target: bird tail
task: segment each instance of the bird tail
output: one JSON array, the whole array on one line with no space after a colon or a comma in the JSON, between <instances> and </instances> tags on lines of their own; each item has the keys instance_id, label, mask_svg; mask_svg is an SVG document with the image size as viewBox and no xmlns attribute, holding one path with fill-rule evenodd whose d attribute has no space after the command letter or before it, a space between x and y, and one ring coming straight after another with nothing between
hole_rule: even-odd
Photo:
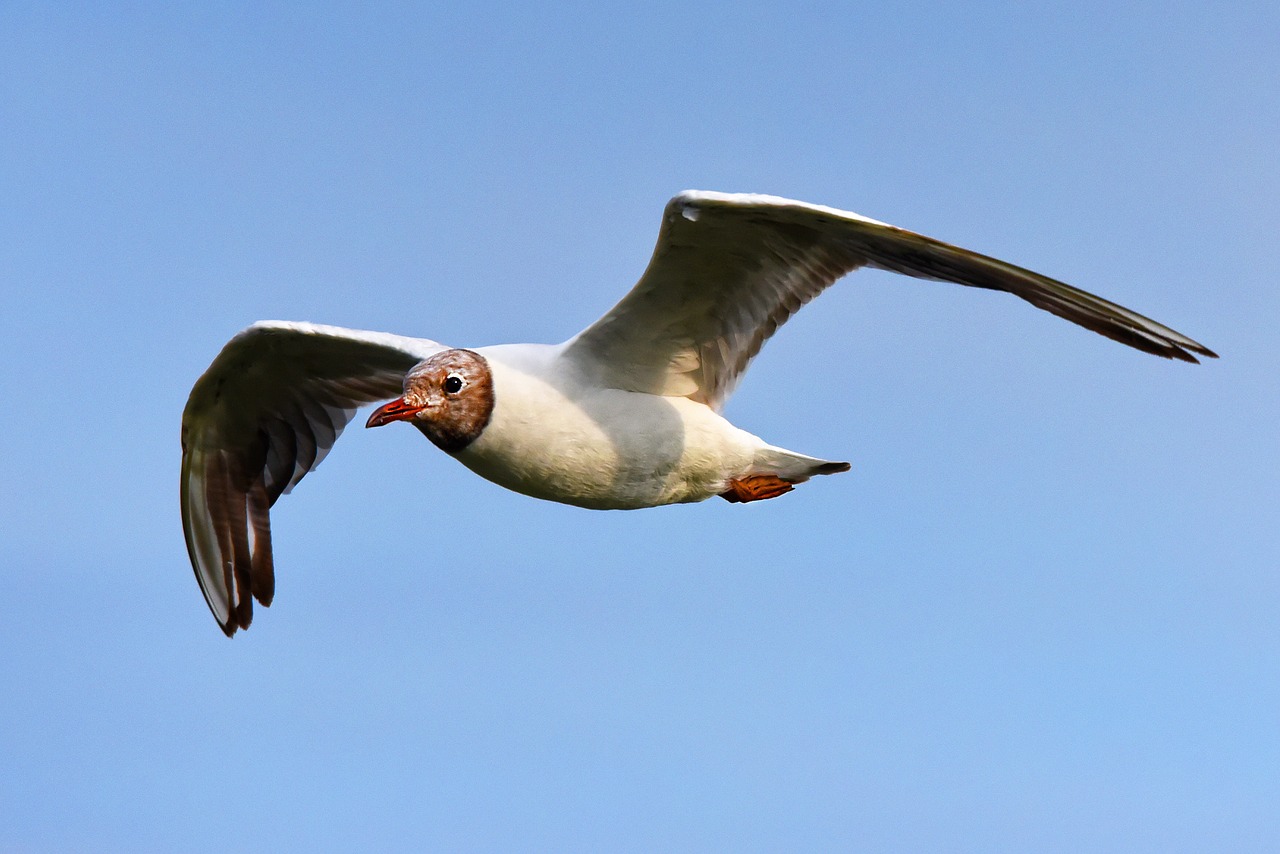
<instances>
[{"instance_id":1,"label":"bird tail","mask_svg":"<svg viewBox=\"0 0 1280 854\"><path fill-rule=\"evenodd\" d=\"M799 454L788 450L772 446L767 446L757 453L754 463L753 474L771 474L791 483L802 483L817 475L827 475L849 471L851 467L848 462L830 461Z\"/></svg>"}]
</instances>

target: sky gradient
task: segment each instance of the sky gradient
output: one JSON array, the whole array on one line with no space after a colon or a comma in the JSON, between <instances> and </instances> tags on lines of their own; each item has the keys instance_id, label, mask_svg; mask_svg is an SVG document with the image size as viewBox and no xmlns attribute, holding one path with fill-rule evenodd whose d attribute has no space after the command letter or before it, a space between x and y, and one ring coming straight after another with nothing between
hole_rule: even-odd
<instances>
[{"instance_id":1,"label":"sky gradient","mask_svg":"<svg viewBox=\"0 0 1280 854\"><path fill-rule=\"evenodd\" d=\"M933 4L526 6L211 4L14 4L0 6L0 352L3 561L9 602L0 625L0 851L783 851L1242 851L1280 848L1280 342L1280 168L1276 4ZM732 421L776 444L854 465L775 501L595 513L512 495L464 470L410 429L348 430L324 464L273 510L278 595L247 632L225 640L207 611L186 557L178 511L179 419L190 387L230 335L257 319L295 319L423 336L458 346L566 339L608 309L643 271L666 199L684 188L770 193L848 209L1027 266L1146 313L1218 351L1223 359L1196 367L1143 355L998 294L862 271L823 294L767 344L726 410Z\"/></svg>"}]
</instances>

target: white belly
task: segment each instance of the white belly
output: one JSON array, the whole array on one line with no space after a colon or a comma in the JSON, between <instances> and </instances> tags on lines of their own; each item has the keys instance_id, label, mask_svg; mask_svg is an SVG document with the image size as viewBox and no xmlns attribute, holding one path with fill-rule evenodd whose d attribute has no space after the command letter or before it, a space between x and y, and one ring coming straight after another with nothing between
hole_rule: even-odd
<instances>
[{"instance_id":1,"label":"white belly","mask_svg":"<svg viewBox=\"0 0 1280 854\"><path fill-rule=\"evenodd\" d=\"M728 479L750 471L757 451L766 445L756 437L737 428L704 405L681 398L662 397L611 389L585 388L566 381L547 382L528 367L521 370L505 364L486 352L494 378L495 405L491 420L477 440L455 456L470 469L499 485L531 496L596 509L631 509L673 503L699 501L726 490Z\"/></svg>"}]
</instances>

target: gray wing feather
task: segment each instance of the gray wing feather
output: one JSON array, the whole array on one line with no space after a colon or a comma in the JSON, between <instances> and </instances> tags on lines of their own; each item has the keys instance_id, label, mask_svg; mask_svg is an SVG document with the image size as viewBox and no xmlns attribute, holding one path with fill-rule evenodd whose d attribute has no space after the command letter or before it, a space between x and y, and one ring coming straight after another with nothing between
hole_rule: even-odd
<instances>
[{"instance_id":1,"label":"gray wing feather","mask_svg":"<svg viewBox=\"0 0 1280 854\"><path fill-rule=\"evenodd\" d=\"M253 598L268 606L275 592L268 509L321 462L360 405L400 395L404 376L414 364L445 348L433 341L302 323L261 322L239 333L226 345L192 389L182 420L181 512L192 567L211 611L227 636L250 624Z\"/></svg>"},{"instance_id":2,"label":"gray wing feather","mask_svg":"<svg viewBox=\"0 0 1280 854\"><path fill-rule=\"evenodd\" d=\"M1020 267L849 212L768 196L688 192L678 195L667 205L654 254L641 280L612 310L566 345L566 355L602 384L634 391L689 397L719 409L765 341L803 305L844 275L865 265L917 277L1009 292L1034 305L1129 346L1164 357L1196 362L1195 354L1212 357L1212 351L1172 329L1107 300Z\"/></svg>"}]
</instances>

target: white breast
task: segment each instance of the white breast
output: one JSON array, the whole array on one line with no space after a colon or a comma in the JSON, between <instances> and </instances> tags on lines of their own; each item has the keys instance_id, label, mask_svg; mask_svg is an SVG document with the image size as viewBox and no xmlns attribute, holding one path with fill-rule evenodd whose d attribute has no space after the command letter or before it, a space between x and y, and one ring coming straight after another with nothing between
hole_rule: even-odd
<instances>
[{"instance_id":1,"label":"white breast","mask_svg":"<svg viewBox=\"0 0 1280 854\"><path fill-rule=\"evenodd\" d=\"M727 480L748 470L763 441L730 424L706 406L684 399L593 387L565 370L557 357L561 348L518 346L481 349L493 375L495 402L492 418L479 438L456 457L478 474L505 487L532 496L595 509L627 509L701 500L725 490Z\"/></svg>"}]
</instances>

